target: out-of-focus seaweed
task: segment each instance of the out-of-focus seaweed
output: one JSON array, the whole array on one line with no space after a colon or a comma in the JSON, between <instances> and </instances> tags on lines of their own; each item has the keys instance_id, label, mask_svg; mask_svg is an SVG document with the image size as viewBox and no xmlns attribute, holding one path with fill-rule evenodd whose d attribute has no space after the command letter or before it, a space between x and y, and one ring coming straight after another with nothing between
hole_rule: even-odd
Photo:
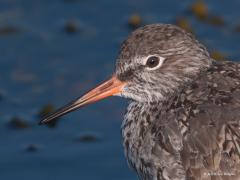
<instances>
[{"instance_id":1,"label":"out-of-focus seaweed","mask_svg":"<svg viewBox=\"0 0 240 180\"><path fill-rule=\"evenodd\" d=\"M199 21L210 24L211 25L217 26L221 26L225 25L225 22L222 16L216 15L209 11L209 9L205 1L201 0L197 0L195 3L194 2L190 8L191 15L192 13Z\"/></svg>"},{"instance_id":2,"label":"out-of-focus seaweed","mask_svg":"<svg viewBox=\"0 0 240 180\"><path fill-rule=\"evenodd\" d=\"M100 141L100 137L95 134L83 134L79 136L74 139L77 143L78 142L88 143Z\"/></svg>"},{"instance_id":3,"label":"out-of-focus seaweed","mask_svg":"<svg viewBox=\"0 0 240 180\"><path fill-rule=\"evenodd\" d=\"M50 103L46 105L41 108L38 113L38 117L41 119L42 119L49 115L55 111L55 108L53 104ZM53 128L57 126L57 123L59 119L54 119L56 120L50 121L51 122L47 123L48 127Z\"/></svg>"},{"instance_id":4,"label":"out-of-focus seaweed","mask_svg":"<svg viewBox=\"0 0 240 180\"><path fill-rule=\"evenodd\" d=\"M236 32L240 32L240 24L237 24L234 28L235 33Z\"/></svg>"},{"instance_id":5,"label":"out-of-focus seaweed","mask_svg":"<svg viewBox=\"0 0 240 180\"><path fill-rule=\"evenodd\" d=\"M37 148L39 147L33 144L30 144L25 147L25 151L30 153L37 152L39 148Z\"/></svg>"},{"instance_id":6,"label":"out-of-focus seaweed","mask_svg":"<svg viewBox=\"0 0 240 180\"><path fill-rule=\"evenodd\" d=\"M135 29L143 25L143 21L140 15L138 14L134 14L130 16L128 21L128 25L131 29Z\"/></svg>"},{"instance_id":7,"label":"out-of-focus seaweed","mask_svg":"<svg viewBox=\"0 0 240 180\"><path fill-rule=\"evenodd\" d=\"M224 19L220 16L214 15L210 15L207 20L209 24L217 26L221 26L225 25L225 23Z\"/></svg>"},{"instance_id":8,"label":"out-of-focus seaweed","mask_svg":"<svg viewBox=\"0 0 240 180\"><path fill-rule=\"evenodd\" d=\"M25 129L30 127L30 125L27 121L27 120L24 119L16 116L11 119L10 120L8 123L8 125L10 128L17 129Z\"/></svg>"},{"instance_id":9,"label":"out-of-focus seaweed","mask_svg":"<svg viewBox=\"0 0 240 180\"><path fill-rule=\"evenodd\" d=\"M176 24L176 25L189 32L194 33L194 31L190 23L187 18L183 17L177 17Z\"/></svg>"},{"instance_id":10,"label":"out-of-focus seaweed","mask_svg":"<svg viewBox=\"0 0 240 180\"><path fill-rule=\"evenodd\" d=\"M213 59L221 61L226 60L227 60L227 59L226 55L219 51L212 51L210 54L210 55Z\"/></svg>"},{"instance_id":11,"label":"out-of-focus seaweed","mask_svg":"<svg viewBox=\"0 0 240 180\"><path fill-rule=\"evenodd\" d=\"M207 5L204 1L200 0L197 0L195 3L194 2L190 8L190 10L194 16L198 18L199 20L203 20L207 19L207 18L209 14L208 6Z\"/></svg>"},{"instance_id":12,"label":"out-of-focus seaweed","mask_svg":"<svg viewBox=\"0 0 240 180\"><path fill-rule=\"evenodd\" d=\"M17 33L23 31L21 29L13 26L3 26L1 27L0 28L0 36L9 35L10 34Z\"/></svg>"},{"instance_id":13,"label":"out-of-focus seaweed","mask_svg":"<svg viewBox=\"0 0 240 180\"><path fill-rule=\"evenodd\" d=\"M64 28L65 32L70 33L68 34L72 34L75 33L79 31L79 23L78 25L77 21L73 20L71 20L66 23Z\"/></svg>"}]
</instances>

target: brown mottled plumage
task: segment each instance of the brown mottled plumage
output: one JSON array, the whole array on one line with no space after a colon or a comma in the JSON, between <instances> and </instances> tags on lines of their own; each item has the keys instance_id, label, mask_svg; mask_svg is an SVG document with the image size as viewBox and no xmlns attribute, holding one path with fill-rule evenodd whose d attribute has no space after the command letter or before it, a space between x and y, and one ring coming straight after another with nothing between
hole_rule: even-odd
<instances>
[{"instance_id":1,"label":"brown mottled plumage","mask_svg":"<svg viewBox=\"0 0 240 180\"><path fill-rule=\"evenodd\" d=\"M125 151L130 163L136 170L141 178L145 180L155 180L170 179L178 180L182 179L201 180L236 180L240 179L240 106L240 65L235 63L227 62L214 62L212 67L198 77L191 83L163 102L148 104L150 105L133 102L130 105L122 128L123 132Z\"/></svg>"},{"instance_id":2,"label":"brown mottled plumage","mask_svg":"<svg viewBox=\"0 0 240 180\"><path fill-rule=\"evenodd\" d=\"M81 98L68 105L42 121L44 123L84 105L111 95L117 95L131 99L122 126L122 132L126 156L129 163L136 171L141 180L240 180L240 64L232 62L217 62L210 58L206 48L195 39L192 35L173 25L154 24L135 30L123 44L117 62L115 74L113 78Z\"/></svg>"}]
</instances>

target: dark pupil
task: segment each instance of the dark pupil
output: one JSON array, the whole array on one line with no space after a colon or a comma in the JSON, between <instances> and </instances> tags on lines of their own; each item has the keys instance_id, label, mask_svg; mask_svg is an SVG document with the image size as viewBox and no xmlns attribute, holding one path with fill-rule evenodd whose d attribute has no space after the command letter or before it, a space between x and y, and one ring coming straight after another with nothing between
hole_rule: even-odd
<instances>
[{"instance_id":1,"label":"dark pupil","mask_svg":"<svg viewBox=\"0 0 240 180\"><path fill-rule=\"evenodd\" d=\"M151 68L156 67L159 63L159 58L155 56L151 56L153 57L149 57L147 61L147 64L146 65Z\"/></svg>"}]
</instances>

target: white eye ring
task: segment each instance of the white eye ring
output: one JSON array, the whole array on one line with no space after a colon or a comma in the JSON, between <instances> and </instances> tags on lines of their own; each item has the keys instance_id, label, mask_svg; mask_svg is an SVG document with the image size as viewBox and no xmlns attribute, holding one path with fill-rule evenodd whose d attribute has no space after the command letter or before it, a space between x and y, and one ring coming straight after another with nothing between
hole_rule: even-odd
<instances>
[{"instance_id":1,"label":"white eye ring","mask_svg":"<svg viewBox=\"0 0 240 180\"><path fill-rule=\"evenodd\" d=\"M161 67L165 59L166 58L156 55L149 55L149 56L145 58L144 62L144 66L145 65L147 70L155 70Z\"/></svg>"}]
</instances>

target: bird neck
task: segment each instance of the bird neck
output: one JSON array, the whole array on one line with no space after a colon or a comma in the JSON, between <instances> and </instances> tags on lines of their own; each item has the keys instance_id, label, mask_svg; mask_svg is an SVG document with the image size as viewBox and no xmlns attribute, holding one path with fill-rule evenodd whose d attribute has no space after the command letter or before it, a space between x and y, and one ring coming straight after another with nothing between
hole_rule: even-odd
<instances>
[{"instance_id":1,"label":"bird neck","mask_svg":"<svg viewBox=\"0 0 240 180\"><path fill-rule=\"evenodd\" d=\"M131 101L127 109L127 111L125 115L124 120L122 124L122 134L124 138L131 138L137 145L137 141L141 136L143 139L146 133L149 129L154 121L157 120L161 119L162 112L166 112L170 107L174 98L169 98L169 101L159 101L146 103L134 101Z\"/></svg>"},{"instance_id":2,"label":"bird neck","mask_svg":"<svg viewBox=\"0 0 240 180\"><path fill-rule=\"evenodd\" d=\"M126 112L122 126L122 133L123 137L127 139L131 139L134 143L135 145L140 136L141 137L144 138L145 135L155 121L158 121L158 123L164 123L169 118L164 117L167 116L170 111L174 111L177 108L179 99L181 99L181 95L184 94L185 89L191 88L191 84L203 75L206 74L207 69L203 72L201 72L195 77L189 78L189 80L183 83L175 89L172 92L165 95L164 98L153 101L146 102L132 101L130 102Z\"/></svg>"},{"instance_id":3,"label":"bird neck","mask_svg":"<svg viewBox=\"0 0 240 180\"><path fill-rule=\"evenodd\" d=\"M162 111L163 113L166 106L165 107L165 102L140 103L141 102L132 101L129 105L122 124L122 134L124 147L126 156L130 165L136 169L138 169L137 165L141 162L138 162L140 158L138 157L145 157L142 153L141 149L145 146L144 145L143 143L146 138L147 133L151 130L151 128L158 119L159 123L160 123L165 120L162 117ZM151 154L151 152L147 152L146 154Z\"/></svg>"}]
</instances>

